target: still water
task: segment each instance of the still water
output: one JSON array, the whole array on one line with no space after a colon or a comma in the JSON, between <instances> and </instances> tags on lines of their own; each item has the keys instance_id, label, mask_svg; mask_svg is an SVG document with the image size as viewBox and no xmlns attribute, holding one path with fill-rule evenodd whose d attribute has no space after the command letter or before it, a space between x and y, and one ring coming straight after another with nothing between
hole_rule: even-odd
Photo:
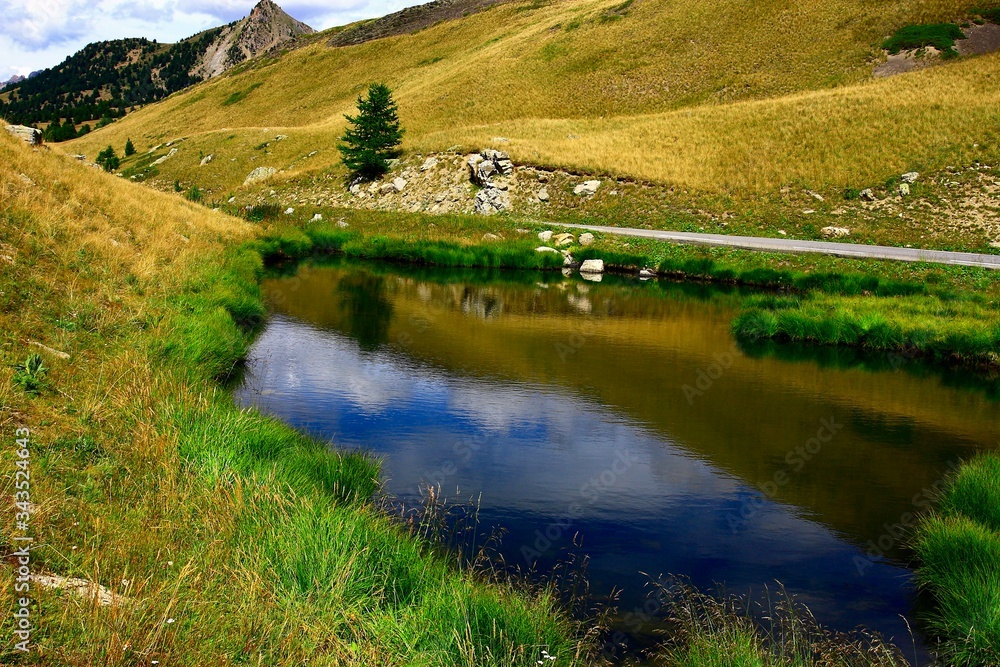
<instances>
[{"instance_id":1,"label":"still water","mask_svg":"<svg viewBox=\"0 0 1000 667\"><path fill-rule=\"evenodd\" d=\"M896 640L913 659L912 640L903 617L919 618L909 555L900 539L951 464L1000 442L996 389L937 372L901 357L865 358L831 350L745 349L736 344L729 329L739 294L700 286L606 278L599 284L557 274L449 272L349 263L303 266L297 274L265 282L273 316L252 350L238 399L344 448L362 448L383 457L387 491L404 500L417 498L421 484L437 484L450 499L477 498L482 525L507 531L500 549L507 562L544 572L570 551L588 556L591 592L597 599L619 590L619 619L642 608L650 575L683 574L700 587L757 593L780 582L811 609L820 622L844 631L864 624ZM917 655L925 654L917 631Z\"/></svg>"}]
</instances>

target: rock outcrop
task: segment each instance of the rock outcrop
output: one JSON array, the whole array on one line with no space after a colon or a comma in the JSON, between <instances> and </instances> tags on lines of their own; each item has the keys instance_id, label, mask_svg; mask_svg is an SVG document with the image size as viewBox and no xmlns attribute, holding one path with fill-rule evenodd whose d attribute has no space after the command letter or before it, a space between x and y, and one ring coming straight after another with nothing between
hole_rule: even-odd
<instances>
[{"instance_id":1,"label":"rock outcrop","mask_svg":"<svg viewBox=\"0 0 1000 667\"><path fill-rule=\"evenodd\" d=\"M40 145L42 142L42 135L41 131L34 128L21 125L6 125L6 131L23 140L30 145Z\"/></svg>"},{"instance_id":2,"label":"rock outcrop","mask_svg":"<svg viewBox=\"0 0 1000 667\"><path fill-rule=\"evenodd\" d=\"M251 172L246 178L244 182L244 186L265 180L274 175L277 171L276 169L269 167L258 167Z\"/></svg>"},{"instance_id":3,"label":"rock outcrop","mask_svg":"<svg viewBox=\"0 0 1000 667\"><path fill-rule=\"evenodd\" d=\"M232 67L255 57L281 48L299 36L316 32L311 27L291 17L271 0L261 0L244 19L224 27L217 38L210 44L196 66L190 71L191 75L207 79L217 76Z\"/></svg>"}]
</instances>

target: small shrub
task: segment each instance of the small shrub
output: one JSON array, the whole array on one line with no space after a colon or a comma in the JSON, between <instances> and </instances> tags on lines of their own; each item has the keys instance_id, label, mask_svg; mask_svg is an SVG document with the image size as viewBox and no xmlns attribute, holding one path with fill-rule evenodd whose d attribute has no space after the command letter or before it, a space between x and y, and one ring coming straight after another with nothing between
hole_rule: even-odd
<instances>
[{"instance_id":1,"label":"small shrub","mask_svg":"<svg viewBox=\"0 0 1000 667\"><path fill-rule=\"evenodd\" d=\"M135 146L130 138L128 138L124 148L124 155L127 157L133 156L136 152Z\"/></svg>"},{"instance_id":2,"label":"small shrub","mask_svg":"<svg viewBox=\"0 0 1000 667\"><path fill-rule=\"evenodd\" d=\"M857 200L860 196L860 189L851 187L845 188L845 190L843 195L844 199L850 201Z\"/></svg>"},{"instance_id":3,"label":"small shrub","mask_svg":"<svg viewBox=\"0 0 1000 667\"><path fill-rule=\"evenodd\" d=\"M16 365L13 380L16 385L20 387L26 393L30 395L36 395L46 386L45 378L48 369L44 365L43 361L40 355L36 353L28 356L24 363Z\"/></svg>"},{"instance_id":4,"label":"small shrub","mask_svg":"<svg viewBox=\"0 0 1000 667\"><path fill-rule=\"evenodd\" d=\"M932 46L942 52L942 58L958 57L958 52L954 49L955 40L964 39L965 35L959 26L951 23L942 23L940 24L914 25L902 27L891 37L883 43L882 48L886 50L891 54L898 54L901 50L919 49Z\"/></svg>"},{"instance_id":5,"label":"small shrub","mask_svg":"<svg viewBox=\"0 0 1000 667\"><path fill-rule=\"evenodd\" d=\"M96 159L96 164L102 167L105 171L110 172L117 170L120 165L120 159L117 155L113 147L109 145L99 153Z\"/></svg>"},{"instance_id":6,"label":"small shrub","mask_svg":"<svg viewBox=\"0 0 1000 667\"><path fill-rule=\"evenodd\" d=\"M276 204L261 204L249 207L246 211L246 220L253 222L263 222L267 220L275 220L279 218L281 212L280 207Z\"/></svg>"},{"instance_id":7,"label":"small shrub","mask_svg":"<svg viewBox=\"0 0 1000 667\"><path fill-rule=\"evenodd\" d=\"M185 195L186 198L191 201L197 203L202 201L204 196L202 191L195 185L192 185Z\"/></svg>"}]
</instances>

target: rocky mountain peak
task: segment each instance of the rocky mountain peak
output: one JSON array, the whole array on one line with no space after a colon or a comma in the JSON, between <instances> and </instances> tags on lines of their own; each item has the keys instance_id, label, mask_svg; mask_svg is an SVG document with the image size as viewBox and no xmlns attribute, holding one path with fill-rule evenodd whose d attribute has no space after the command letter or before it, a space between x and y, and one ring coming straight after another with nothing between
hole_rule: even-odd
<instances>
[{"instance_id":1,"label":"rocky mountain peak","mask_svg":"<svg viewBox=\"0 0 1000 667\"><path fill-rule=\"evenodd\" d=\"M259 55L281 47L298 36L315 32L310 26L293 18L271 0L261 0L245 18L224 28L217 39L208 48L200 63L192 70L192 74L207 79L222 73L227 69Z\"/></svg>"}]
</instances>

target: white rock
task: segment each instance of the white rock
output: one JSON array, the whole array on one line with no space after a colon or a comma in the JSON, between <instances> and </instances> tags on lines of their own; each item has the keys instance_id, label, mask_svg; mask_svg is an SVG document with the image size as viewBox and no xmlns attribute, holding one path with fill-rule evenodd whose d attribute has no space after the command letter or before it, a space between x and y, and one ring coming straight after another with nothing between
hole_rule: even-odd
<instances>
[{"instance_id":1,"label":"white rock","mask_svg":"<svg viewBox=\"0 0 1000 667\"><path fill-rule=\"evenodd\" d=\"M246 178L244 182L244 186L257 182L265 180L277 173L276 169L269 167L258 167L251 172Z\"/></svg>"},{"instance_id":2,"label":"white rock","mask_svg":"<svg viewBox=\"0 0 1000 667\"><path fill-rule=\"evenodd\" d=\"M554 248L549 247L545 246L540 246L535 249L535 251L540 253L545 252L550 252L559 254L559 251Z\"/></svg>"},{"instance_id":3,"label":"white rock","mask_svg":"<svg viewBox=\"0 0 1000 667\"><path fill-rule=\"evenodd\" d=\"M553 234L552 230L546 230L538 233L538 239L544 242L548 242L552 238Z\"/></svg>"},{"instance_id":4,"label":"white rock","mask_svg":"<svg viewBox=\"0 0 1000 667\"><path fill-rule=\"evenodd\" d=\"M361 194L362 190L360 184L355 183L350 186L349 190L352 195L357 196Z\"/></svg>"},{"instance_id":5,"label":"white rock","mask_svg":"<svg viewBox=\"0 0 1000 667\"><path fill-rule=\"evenodd\" d=\"M430 170L436 167L439 163L437 159L433 157L428 157L424 162L419 171L425 172Z\"/></svg>"},{"instance_id":6,"label":"white rock","mask_svg":"<svg viewBox=\"0 0 1000 667\"><path fill-rule=\"evenodd\" d=\"M598 180L589 180L576 186L573 191L577 196L591 196L595 194L602 182Z\"/></svg>"},{"instance_id":7,"label":"white rock","mask_svg":"<svg viewBox=\"0 0 1000 667\"><path fill-rule=\"evenodd\" d=\"M604 262L600 259L590 259L588 260L584 260L579 269L582 274L600 274L604 272Z\"/></svg>"},{"instance_id":8,"label":"white rock","mask_svg":"<svg viewBox=\"0 0 1000 667\"><path fill-rule=\"evenodd\" d=\"M901 175L901 179L904 183L911 184L918 180L920 174L917 172L908 172Z\"/></svg>"},{"instance_id":9,"label":"white rock","mask_svg":"<svg viewBox=\"0 0 1000 667\"><path fill-rule=\"evenodd\" d=\"M323 220L323 215L319 213L315 213L311 220L313 222L318 222Z\"/></svg>"},{"instance_id":10,"label":"white rock","mask_svg":"<svg viewBox=\"0 0 1000 667\"><path fill-rule=\"evenodd\" d=\"M493 233L487 233L482 236L484 241L492 241L499 240L502 238L501 237Z\"/></svg>"},{"instance_id":11,"label":"white rock","mask_svg":"<svg viewBox=\"0 0 1000 667\"><path fill-rule=\"evenodd\" d=\"M407 181L400 177L396 177L392 182L392 187L398 192L402 192L407 185Z\"/></svg>"},{"instance_id":12,"label":"white rock","mask_svg":"<svg viewBox=\"0 0 1000 667\"><path fill-rule=\"evenodd\" d=\"M639 277L645 279L653 278L657 275L655 271L651 269L647 268L642 268L639 273Z\"/></svg>"},{"instance_id":13,"label":"white rock","mask_svg":"<svg viewBox=\"0 0 1000 667\"><path fill-rule=\"evenodd\" d=\"M338 227L343 228L347 228L349 225L344 219L340 219L337 223Z\"/></svg>"},{"instance_id":14,"label":"white rock","mask_svg":"<svg viewBox=\"0 0 1000 667\"><path fill-rule=\"evenodd\" d=\"M290 207L285 210L285 215L290 215L294 213L294 208Z\"/></svg>"},{"instance_id":15,"label":"white rock","mask_svg":"<svg viewBox=\"0 0 1000 667\"><path fill-rule=\"evenodd\" d=\"M905 197L910 195L910 185L906 182L902 182L898 188L898 192L901 197Z\"/></svg>"},{"instance_id":16,"label":"white rock","mask_svg":"<svg viewBox=\"0 0 1000 667\"><path fill-rule=\"evenodd\" d=\"M235 202L235 197L230 197L227 202L231 204Z\"/></svg>"},{"instance_id":17,"label":"white rock","mask_svg":"<svg viewBox=\"0 0 1000 667\"><path fill-rule=\"evenodd\" d=\"M542 187L538 192L536 196L539 201L543 202L547 202L550 200L550 196L546 188Z\"/></svg>"},{"instance_id":18,"label":"white rock","mask_svg":"<svg viewBox=\"0 0 1000 667\"><path fill-rule=\"evenodd\" d=\"M859 193L859 198L864 201L875 201L876 198L873 192L870 188L866 188Z\"/></svg>"},{"instance_id":19,"label":"white rock","mask_svg":"<svg viewBox=\"0 0 1000 667\"><path fill-rule=\"evenodd\" d=\"M210 154L206 156L200 161L200 166L204 166L211 162L213 160L213 156L214 155Z\"/></svg>"},{"instance_id":20,"label":"white rock","mask_svg":"<svg viewBox=\"0 0 1000 667\"><path fill-rule=\"evenodd\" d=\"M552 240L557 247L559 246L570 245L574 242L575 238L573 234L567 233L561 233L553 236Z\"/></svg>"},{"instance_id":21,"label":"white rock","mask_svg":"<svg viewBox=\"0 0 1000 667\"><path fill-rule=\"evenodd\" d=\"M161 164L167 160L172 157L178 152L178 148L171 148L167 155L165 155L151 162L151 166L155 166Z\"/></svg>"},{"instance_id":22,"label":"white rock","mask_svg":"<svg viewBox=\"0 0 1000 667\"><path fill-rule=\"evenodd\" d=\"M588 232L585 232L579 236L578 240L580 245L585 246L589 246L594 242L595 238L593 234Z\"/></svg>"},{"instance_id":23,"label":"white rock","mask_svg":"<svg viewBox=\"0 0 1000 667\"><path fill-rule=\"evenodd\" d=\"M829 226L821 229L820 231L823 236L827 238L839 238L849 236L851 232L850 228Z\"/></svg>"},{"instance_id":24,"label":"white rock","mask_svg":"<svg viewBox=\"0 0 1000 667\"><path fill-rule=\"evenodd\" d=\"M280 134L276 136L274 140L277 141L281 141L288 138L288 136L286 135Z\"/></svg>"}]
</instances>

